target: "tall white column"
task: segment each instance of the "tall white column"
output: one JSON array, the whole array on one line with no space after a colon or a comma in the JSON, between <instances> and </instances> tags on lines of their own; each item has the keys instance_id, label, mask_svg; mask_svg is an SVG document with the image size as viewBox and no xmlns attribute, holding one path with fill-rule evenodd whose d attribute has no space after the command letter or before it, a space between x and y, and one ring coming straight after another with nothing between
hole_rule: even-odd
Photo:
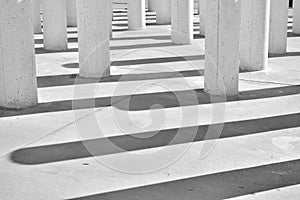
<instances>
[{"instance_id":1,"label":"tall white column","mask_svg":"<svg viewBox=\"0 0 300 200\"><path fill-rule=\"evenodd\" d=\"M206 0L199 0L199 19L200 23L199 21L200 31L200 35L205 35L205 21L206 5Z\"/></svg>"},{"instance_id":2,"label":"tall white column","mask_svg":"<svg viewBox=\"0 0 300 200\"><path fill-rule=\"evenodd\" d=\"M198 16L200 12L199 7L199 0L194 0L194 9L196 9L196 14L198 14Z\"/></svg>"},{"instance_id":3,"label":"tall white column","mask_svg":"<svg viewBox=\"0 0 300 200\"><path fill-rule=\"evenodd\" d=\"M281 54L286 53L287 41L287 34L288 14L288 8L289 0L271 0L270 3L270 25L269 46L269 53L274 53Z\"/></svg>"},{"instance_id":4,"label":"tall white column","mask_svg":"<svg viewBox=\"0 0 300 200\"><path fill-rule=\"evenodd\" d=\"M76 27L77 25L77 11L76 0L67 0L67 26L72 27Z\"/></svg>"},{"instance_id":5,"label":"tall white column","mask_svg":"<svg viewBox=\"0 0 300 200\"><path fill-rule=\"evenodd\" d=\"M67 48L67 23L66 4L66 0L42 0L42 4L43 24L44 46L45 49L50 50L66 50Z\"/></svg>"},{"instance_id":6,"label":"tall white column","mask_svg":"<svg viewBox=\"0 0 300 200\"><path fill-rule=\"evenodd\" d=\"M78 18L78 32L79 58L80 76L90 78L97 78L104 77L109 75L110 58L109 37L109 0L77 0Z\"/></svg>"},{"instance_id":7,"label":"tall white column","mask_svg":"<svg viewBox=\"0 0 300 200\"><path fill-rule=\"evenodd\" d=\"M33 17L34 29L34 33L40 33L42 32L41 25L41 0L32 0L33 10Z\"/></svg>"},{"instance_id":8,"label":"tall white column","mask_svg":"<svg viewBox=\"0 0 300 200\"><path fill-rule=\"evenodd\" d=\"M114 10L113 5L113 0L109 0L108 4L109 12L109 20L108 18L109 22L109 37L110 39L113 38L113 26L112 28L113 24L113 14Z\"/></svg>"},{"instance_id":9,"label":"tall white column","mask_svg":"<svg viewBox=\"0 0 300 200\"><path fill-rule=\"evenodd\" d=\"M142 29L146 27L146 21L145 4L145 0L127 0L128 12L128 29L131 30L137 30Z\"/></svg>"},{"instance_id":10,"label":"tall white column","mask_svg":"<svg viewBox=\"0 0 300 200\"><path fill-rule=\"evenodd\" d=\"M193 22L194 0L172 0L171 3L171 15L172 29L171 38L173 43L176 44L190 44L193 39Z\"/></svg>"},{"instance_id":11,"label":"tall white column","mask_svg":"<svg viewBox=\"0 0 300 200\"><path fill-rule=\"evenodd\" d=\"M154 0L148 0L148 11L154 11L154 3L153 5Z\"/></svg>"},{"instance_id":12,"label":"tall white column","mask_svg":"<svg viewBox=\"0 0 300 200\"><path fill-rule=\"evenodd\" d=\"M171 0L152 0L152 2L153 8L156 13L156 23L159 24L163 25L164 24L171 24Z\"/></svg>"},{"instance_id":13,"label":"tall white column","mask_svg":"<svg viewBox=\"0 0 300 200\"><path fill-rule=\"evenodd\" d=\"M300 34L300 0L294 0L293 5L294 3L293 10L293 32L297 34Z\"/></svg>"},{"instance_id":14,"label":"tall white column","mask_svg":"<svg viewBox=\"0 0 300 200\"><path fill-rule=\"evenodd\" d=\"M268 63L268 54L269 32L269 28L270 20L269 22L270 12L270 0L241 0L242 15L241 24L241 37L240 52L241 62L240 66L241 70L251 71L262 70L266 68Z\"/></svg>"},{"instance_id":15,"label":"tall white column","mask_svg":"<svg viewBox=\"0 0 300 200\"><path fill-rule=\"evenodd\" d=\"M239 61L239 46L240 24L240 14L241 16L240 0L207 0L207 15L206 22L210 25L206 27L206 42L205 46L206 50L205 59L205 90L211 95L225 95L230 96L238 94L238 83Z\"/></svg>"},{"instance_id":16,"label":"tall white column","mask_svg":"<svg viewBox=\"0 0 300 200\"><path fill-rule=\"evenodd\" d=\"M9 0L5 1L0 1L0 76L0 106L8 108L22 108L35 105L37 104L37 87L34 51L32 9L31 0Z\"/></svg>"}]
</instances>

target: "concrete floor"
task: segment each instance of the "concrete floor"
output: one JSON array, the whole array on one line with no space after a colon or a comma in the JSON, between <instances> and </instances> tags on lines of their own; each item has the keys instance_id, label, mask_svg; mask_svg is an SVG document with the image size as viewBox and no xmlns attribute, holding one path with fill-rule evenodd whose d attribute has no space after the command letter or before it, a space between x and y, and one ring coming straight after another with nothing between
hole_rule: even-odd
<instances>
[{"instance_id":1,"label":"concrete floor","mask_svg":"<svg viewBox=\"0 0 300 200\"><path fill-rule=\"evenodd\" d=\"M121 10L116 10L114 20L114 37L111 41L112 77L99 80L75 78L78 73L77 36L76 28L69 28L69 50L65 52L51 52L43 50L42 35L35 35L39 102L37 107L17 111L11 110L0 110L0 199L126 199L179 199L298 199L300 192L300 54L300 36L288 33L288 53L284 55L270 55L269 68L262 72L240 73L240 96L236 99L228 99L228 102L211 104L211 99L203 92L204 44L205 40L197 35L199 27L195 17L195 39L192 45L180 46L172 45L170 39L170 26L154 26L155 13L148 13L148 26L146 30L138 31L127 31L126 13ZM206 132L218 133L218 129L223 131L208 138ZM119 147L108 144L104 137L109 137L111 142ZM94 150L95 145L101 149Z\"/></svg>"}]
</instances>

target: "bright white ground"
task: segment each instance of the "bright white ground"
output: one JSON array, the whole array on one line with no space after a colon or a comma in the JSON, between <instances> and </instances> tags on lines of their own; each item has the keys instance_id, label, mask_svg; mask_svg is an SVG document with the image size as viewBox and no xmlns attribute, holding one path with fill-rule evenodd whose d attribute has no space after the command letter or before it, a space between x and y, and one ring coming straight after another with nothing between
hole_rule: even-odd
<instances>
[{"instance_id":1,"label":"bright white ground","mask_svg":"<svg viewBox=\"0 0 300 200\"><path fill-rule=\"evenodd\" d=\"M262 72L240 73L240 94L238 98L230 100L226 103L210 104L202 90L204 85L202 76L204 64L204 39L198 36L199 23L195 15L195 39L193 45L183 46L172 45L170 39L170 26L153 26L154 13L148 13L148 26L146 30L138 31L126 31L126 12L115 12L114 23L114 37L111 41L112 77L104 80L99 84L92 80L79 79L81 84L74 86L74 74L78 73L77 37L76 28L69 28L69 52L47 52L42 49L42 35L35 35L38 83L39 106L21 111L8 111L0 110L0 199L72 199L77 198L88 199L215 199L297 199L300 194L300 115L300 36L289 33L288 42L288 54L279 56L270 56L268 69ZM223 132L219 139L202 142L201 136L192 144L188 143L199 125L201 133L207 124L224 122ZM105 136L111 138L115 143L129 151L121 153L100 139ZM91 156L85 149L83 145L97 144L102 148ZM164 144L179 131L180 136L179 143L163 148ZM72 99L81 99L86 109L72 110ZM92 109L86 99L97 97L96 108ZM158 130L164 130L144 143L137 139L147 137L156 134ZM149 110L153 104L159 104L165 108ZM131 97L132 102L128 108L126 101ZM217 133L218 128L213 127L212 133ZM135 134L135 138L128 138L128 134ZM195 103L195 94L199 103ZM99 135L99 126L103 134ZM290 18L289 31L292 24Z\"/></svg>"}]
</instances>

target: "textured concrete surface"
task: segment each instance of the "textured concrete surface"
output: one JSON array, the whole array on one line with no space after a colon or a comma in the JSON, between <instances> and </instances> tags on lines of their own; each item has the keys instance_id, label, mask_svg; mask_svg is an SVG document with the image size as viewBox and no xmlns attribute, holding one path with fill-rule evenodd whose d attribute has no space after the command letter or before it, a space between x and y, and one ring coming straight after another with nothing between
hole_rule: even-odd
<instances>
[{"instance_id":1,"label":"textured concrete surface","mask_svg":"<svg viewBox=\"0 0 300 200\"><path fill-rule=\"evenodd\" d=\"M74 81L78 73L77 38L76 28L68 28L69 50L65 52L50 52L42 49L42 35L35 35L38 83L39 106L18 111L10 110L0 110L0 189L1 199L179 199L297 199L299 192L300 175L299 171L300 147L300 72L299 68L300 56L300 36L289 32L287 54L283 55L270 55L268 69L258 72L240 72L239 85L240 92L237 99L230 99L225 103L210 104L211 100L203 91L204 39L200 37L198 19L194 23L195 39L193 44L181 46L171 44L170 26L152 25L155 18L151 12L147 14L148 27L144 30L136 31L127 31L127 14L117 9L114 16L114 37L111 41L112 76L100 80L88 79L77 79L78 85L74 86ZM220 136L207 135L208 125L213 123L213 133L219 129L221 122L225 122ZM101 148L97 151L88 152L85 147L94 144ZM109 137L112 142L123 149L118 149L107 145L105 137ZM162 148L179 132L180 136L170 146ZM88 99L96 97L95 104ZM100 126L103 135L98 135ZM149 173L136 173L145 171Z\"/></svg>"},{"instance_id":2,"label":"textured concrete surface","mask_svg":"<svg viewBox=\"0 0 300 200\"><path fill-rule=\"evenodd\" d=\"M20 2L14 1L10 1L1 3L0 8L0 25L1 29L0 34L0 78L0 106L8 108L22 108L38 104L37 103L37 87L34 56L33 29L27 27L33 27L33 21L31 17L32 13L31 5L31 1L24 1Z\"/></svg>"},{"instance_id":3,"label":"textured concrete surface","mask_svg":"<svg viewBox=\"0 0 300 200\"><path fill-rule=\"evenodd\" d=\"M262 70L268 67L268 53L270 18L270 0L254 0L252 1L241 1L241 26L240 49L240 69L245 70L251 71Z\"/></svg>"},{"instance_id":4,"label":"textured concrete surface","mask_svg":"<svg viewBox=\"0 0 300 200\"><path fill-rule=\"evenodd\" d=\"M43 26L44 44L44 48L48 50L55 51L60 51L67 50L68 46L67 35L67 1L65 0L56 0L50 1L42 0L43 16Z\"/></svg>"}]
</instances>

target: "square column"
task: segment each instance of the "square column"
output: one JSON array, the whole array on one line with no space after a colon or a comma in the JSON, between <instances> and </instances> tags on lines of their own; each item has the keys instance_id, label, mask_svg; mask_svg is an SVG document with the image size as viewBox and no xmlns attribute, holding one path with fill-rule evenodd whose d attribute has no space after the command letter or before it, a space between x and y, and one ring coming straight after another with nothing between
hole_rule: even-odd
<instances>
[{"instance_id":1,"label":"square column","mask_svg":"<svg viewBox=\"0 0 300 200\"><path fill-rule=\"evenodd\" d=\"M128 29L131 30L135 30L144 29L146 26L146 19L145 4L145 0L127 0L127 2L128 10L127 8L128 14Z\"/></svg>"},{"instance_id":2,"label":"square column","mask_svg":"<svg viewBox=\"0 0 300 200\"><path fill-rule=\"evenodd\" d=\"M113 37L113 26L112 28L113 24L113 14L114 10L113 5L113 0L109 0L109 8L108 6L109 10L109 20L108 18L109 22L109 38L112 39Z\"/></svg>"},{"instance_id":3,"label":"square column","mask_svg":"<svg viewBox=\"0 0 300 200\"><path fill-rule=\"evenodd\" d=\"M297 34L300 34L300 0L294 0L293 15L293 32Z\"/></svg>"},{"instance_id":4,"label":"square column","mask_svg":"<svg viewBox=\"0 0 300 200\"><path fill-rule=\"evenodd\" d=\"M183 0L185 1L179 0L172 0L171 3L171 9L172 29L171 38L173 43L176 44L180 44L184 45L186 44L190 44L193 39L193 24L194 0Z\"/></svg>"},{"instance_id":5,"label":"square column","mask_svg":"<svg viewBox=\"0 0 300 200\"><path fill-rule=\"evenodd\" d=\"M200 32L200 36L201 35L205 36L205 21L206 5L206 0L199 0L199 18L200 24L199 22L200 30L199 28Z\"/></svg>"},{"instance_id":6,"label":"square column","mask_svg":"<svg viewBox=\"0 0 300 200\"><path fill-rule=\"evenodd\" d=\"M109 0L77 0L78 18L78 35L79 57L80 76L90 78L97 78L104 77L109 75L110 58L109 35L109 16L110 5Z\"/></svg>"},{"instance_id":7,"label":"square column","mask_svg":"<svg viewBox=\"0 0 300 200\"><path fill-rule=\"evenodd\" d=\"M67 26L72 27L76 27L77 25L77 11L76 0L67 0Z\"/></svg>"},{"instance_id":8,"label":"square column","mask_svg":"<svg viewBox=\"0 0 300 200\"><path fill-rule=\"evenodd\" d=\"M171 0L152 0L151 4L153 8L156 13L156 24L164 25L171 24Z\"/></svg>"},{"instance_id":9,"label":"square column","mask_svg":"<svg viewBox=\"0 0 300 200\"><path fill-rule=\"evenodd\" d=\"M150 11L150 12L154 11L154 3L153 5L154 0L148 0L148 11Z\"/></svg>"},{"instance_id":10,"label":"square column","mask_svg":"<svg viewBox=\"0 0 300 200\"><path fill-rule=\"evenodd\" d=\"M240 55L241 60L240 69L246 71L253 71L262 70L266 68L268 64L268 45L269 41L270 7L270 0L241 0L242 8L241 28Z\"/></svg>"},{"instance_id":11,"label":"square column","mask_svg":"<svg viewBox=\"0 0 300 200\"><path fill-rule=\"evenodd\" d=\"M48 50L58 51L67 50L67 21L66 4L66 0L42 0L42 4L43 24L44 46L45 49Z\"/></svg>"},{"instance_id":12,"label":"square column","mask_svg":"<svg viewBox=\"0 0 300 200\"><path fill-rule=\"evenodd\" d=\"M8 0L6 1L0 1L0 76L0 106L2 107L18 109L36 105L37 103L37 86L35 62L33 30L32 4L31 0Z\"/></svg>"},{"instance_id":13,"label":"square column","mask_svg":"<svg viewBox=\"0 0 300 200\"><path fill-rule=\"evenodd\" d=\"M270 25L269 46L269 53L279 54L283 54L286 53L287 43L287 34L288 14L288 7L289 1L287 0L271 0L270 13Z\"/></svg>"},{"instance_id":14,"label":"square column","mask_svg":"<svg viewBox=\"0 0 300 200\"><path fill-rule=\"evenodd\" d=\"M238 94L238 84L239 62L239 46L240 24L241 15L240 0L207 0L207 5L206 22L210 25L206 27L206 42L205 46L206 50L205 57L205 91L214 96L219 96L223 95L230 96L234 96Z\"/></svg>"},{"instance_id":15,"label":"square column","mask_svg":"<svg viewBox=\"0 0 300 200\"><path fill-rule=\"evenodd\" d=\"M34 33L42 33L41 24L41 0L32 0L33 10L33 17L34 29Z\"/></svg>"}]
</instances>

